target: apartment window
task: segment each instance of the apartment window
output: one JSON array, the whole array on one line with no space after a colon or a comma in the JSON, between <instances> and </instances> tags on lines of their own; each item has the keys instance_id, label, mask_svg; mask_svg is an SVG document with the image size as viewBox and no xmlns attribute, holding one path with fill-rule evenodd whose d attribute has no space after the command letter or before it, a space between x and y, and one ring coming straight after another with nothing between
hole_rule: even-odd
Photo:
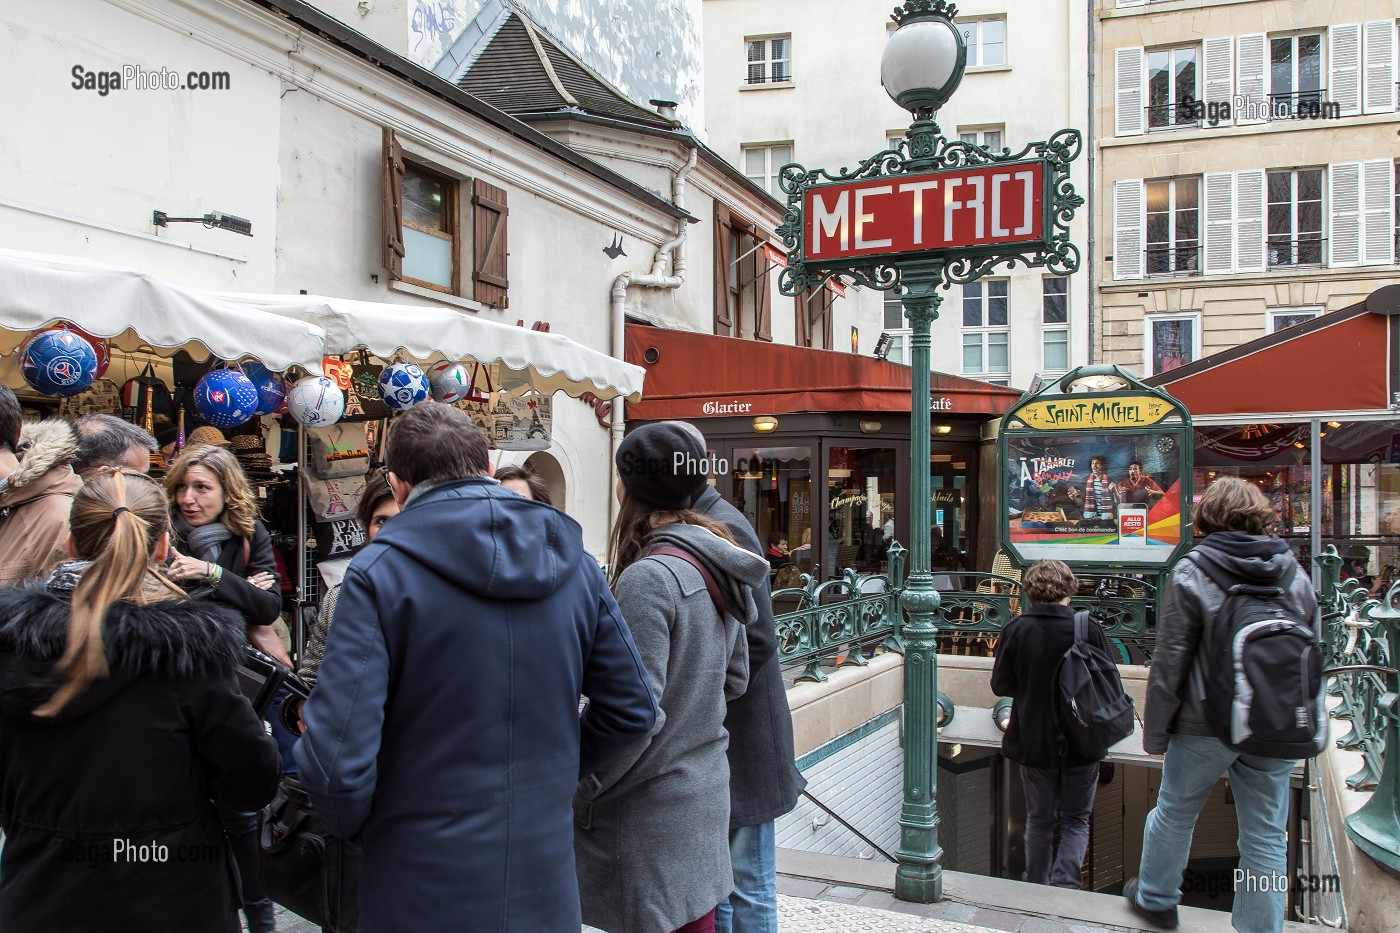
<instances>
[{"instance_id":1,"label":"apartment window","mask_svg":"<svg viewBox=\"0 0 1400 933\"><path fill-rule=\"evenodd\" d=\"M1003 376L1009 373L1008 281L1003 278L965 284L962 291L963 331L963 372L970 375L987 376Z\"/></svg>"},{"instance_id":2,"label":"apartment window","mask_svg":"<svg viewBox=\"0 0 1400 933\"><path fill-rule=\"evenodd\" d=\"M730 215L727 209L717 207L715 221L714 332L720 335L771 341L771 266L757 228L748 222Z\"/></svg>"},{"instance_id":3,"label":"apartment window","mask_svg":"<svg viewBox=\"0 0 1400 933\"><path fill-rule=\"evenodd\" d=\"M1198 66L1199 48L1195 46L1182 47L1148 51L1146 55L1147 65L1148 128L1163 128L1198 124L1197 103L1199 99L1198 78Z\"/></svg>"},{"instance_id":4,"label":"apartment window","mask_svg":"<svg viewBox=\"0 0 1400 933\"><path fill-rule=\"evenodd\" d=\"M767 191L780 201L785 201L786 197L778 182L778 174L783 165L792 162L793 146L789 143L763 146L744 147L744 171L747 178Z\"/></svg>"},{"instance_id":5,"label":"apartment window","mask_svg":"<svg viewBox=\"0 0 1400 933\"><path fill-rule=\"evenodd\" d=\"M1199 179L1191 177L1146 182L1147 229L1146 234L1146 268L1148 275L1191 273L1199 271L1200 227Z\"/></svg>"},{"instance_id":6,"label":"apartment window","mask_svg":"<svg viewBox=\"0 0 1400 933\"><path fill-rule=\"evenodd\" d=\"M457 178L407 159L392 130L383 130L382 244L384 265L391 280L398 280L449 294L471 298L499 308L508 308L508 268L507 191L478 179Z\"/></svg>"},{"instance_id":7,"label":"apartment window","mask_svg":"<svg viewBox=\"0 0 1400 933\"><path fill-rule=\"evenodd\" d=\"M1270 108L1273 113L1305 115L1322 103L1322 37L1319 33L1270 38Z\"/></svg>"},{"instance_id":8,"label":"apartment window","mask_svg":"<svg viewBox=\"0 0 1400 933\"><path fill-rule=\"evenodd\" d=\"M971 68L987 66L998 66L1006 64L1006 24L1003 18L992 18L977 20L961 21L956 24L961 31L967 48L966 67Z\"/></svg>"},{"instance_id":9,"label":"apartment window","mask_svg":"<svg viewBox=\"0 0 1400 933\"><path fill-rule=\"evenodd\" d=\"M1271 309L1268 313L1268 333L1274 333L1318 317L1322 312L1321 308L1288 308L1284 309Z\"/></svg>"},{"instance_id":10,"label":"apartment window","mask_svg":"<svg viewBox=\"0 0 1400 933\"><path fill-rule=\"evenodd\" d=\"M1068 290L1068 278L1048 276L1042 279L1042 341L1043 345L1042 370L1048 372L1066 372L1069 367Z\"/></svg>"},{"instance_id":11,"label":"apartment window","mask_svg":"<svg viewBox=\"0 0 1400 933\"><path fill-rule=\"evenodd\" d=\"M1322 169L1300 169L1296 170L1272 171L1267 172L1268 204L1268 235L1267 240L1268 266L1273 267L1320 264L1322 260L1323 213L1322 209L1323 173Z\"/></svg>"},{"instance_id":12,"label":"apartment window","mask_svg":"<svg viewBox=\"0 0 1400 933\"><path fill-rule=\"evenodd\" d=\"M898 363L906 364L910 363L910 338L912 330L904 316L902 299L898 288L884 292L883 307L883 330L891 336L892 341L887 360Z\"/></svg>"},{"instance_id":13,"label":"apartment window","mask_svg":"<svg viewBox=\"0 0 1400 933\"><path fill-rule=\"evenodd\" d=\"M1150 376L1170 371L1192 362L1200 357L1200 323L1198 314L1184 315L1151 315L1146 318L1145 337L1146 375Z\"/></svg>"},{"instance_id":14,"label":"apartment window","mask_svg":"<svg viewBox=\"0 0 1400 933\"><path fill-rule=\"evenodd\" d=\"M996 153L1003 148L1004 126L976 128L959 128L959 137L960 141L982 146Z\"/></svg>"},{"instance_id":15,"label":"apartment window","mask_svg":"<svg viewBox=\"0 0 1400 933\"><path fill-rule=\"evenodd\" d=\"M792 81L791 62L791 35L746 39L747 51L747 85L758 85L788 82Z\"/></svg>"}]
</instances>

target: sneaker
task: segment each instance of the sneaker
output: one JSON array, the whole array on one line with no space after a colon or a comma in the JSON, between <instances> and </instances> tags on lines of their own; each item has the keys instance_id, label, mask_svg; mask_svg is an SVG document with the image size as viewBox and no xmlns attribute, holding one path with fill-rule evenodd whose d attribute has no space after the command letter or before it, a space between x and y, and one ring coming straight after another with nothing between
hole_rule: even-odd
<instances>
[{"instance_id":1,"label":"sneaker","mask_svg":"<svg viewBox=\"0 0 1400 933\"><path fill-rule=\"evenodd\" d=\"M1174 906L1168 910L1150 910L1142 906L1137 899L1137 894L1139 886L1138 878L1134 877L1125 884L1123 893L1129 908L1132 912L1145 919L1160 929L1173 930L1177 928L1179 923L1177 908Z\"/></svg>"}]
</instances>

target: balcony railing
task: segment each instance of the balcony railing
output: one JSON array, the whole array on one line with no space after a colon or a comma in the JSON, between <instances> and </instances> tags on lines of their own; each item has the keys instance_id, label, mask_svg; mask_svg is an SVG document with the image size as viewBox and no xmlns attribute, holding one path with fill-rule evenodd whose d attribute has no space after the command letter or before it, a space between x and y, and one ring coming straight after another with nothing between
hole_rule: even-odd
<instances>
[{"instance_id":1,"label":"balcony railing","mask_svg":"<svg viewBox=\"0 0 1400 933\"><path fill-rule=\"evenodd\" d=\"M1269 268L1321 265L1325 262L1327 240L1318 235L1305 235L1298 239L1290 239L1269 235L1266 244L1266 259Z\"/></svg>"},{"instance_id":2,"label":"balcony railing","mask_svg":"<svg viewBox=\"0 0 1400 933\"><path fill-rule=\"evenodd\" d=\"M1147 119L1147 129L1152 130L1160 130L1200 126L1205 109L1200 102L1190 98L1182 101L1156 105L1149 105L1144 108Z\"/></svg>"},{"instance_id":3,"label":"balcony railing","mask_svg":"<svg viewBox=\"0 0 1400 933\"><path fill-rule=\"evenodd\" d=\"M1340 115L1340 104L1327 100L1325 88L1287 93L1270 93L1269 98L1270 119L1315 119L1334 118Z\"/></svg>"},{"instance_id":4,"label":"balcony railing","mask_svg":"<svg viewBox=\"0 0 1400 933\"><path fill-rule=\"evenodd\" d=\"M1199 243L1189 241L1172 246L1149 246L1145 252L1145 269L1148 276L1200 275L1200 256L1201 248Z\"/></svg>"}]
</instances>

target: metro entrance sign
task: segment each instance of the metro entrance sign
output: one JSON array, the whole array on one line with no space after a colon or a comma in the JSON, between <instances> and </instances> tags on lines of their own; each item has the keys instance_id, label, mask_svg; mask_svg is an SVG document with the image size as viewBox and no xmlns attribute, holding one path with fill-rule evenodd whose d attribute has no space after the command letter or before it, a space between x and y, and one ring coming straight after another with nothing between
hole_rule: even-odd
<instances>
[{"instance_id":1,"label":"metro entrance sign","mask_svg":"<svg viewBox=\"0 0 1400 933\"><path fill-rule=\"evenodd\" d=\"M899 255L939 250L1042 242L1050 224L1045 212L1053 196L1045 185L1052 176L1040 160L842 183L811 186L804 191L804 255L809 265L853 257Z\"/></svg>"}]
</instances>

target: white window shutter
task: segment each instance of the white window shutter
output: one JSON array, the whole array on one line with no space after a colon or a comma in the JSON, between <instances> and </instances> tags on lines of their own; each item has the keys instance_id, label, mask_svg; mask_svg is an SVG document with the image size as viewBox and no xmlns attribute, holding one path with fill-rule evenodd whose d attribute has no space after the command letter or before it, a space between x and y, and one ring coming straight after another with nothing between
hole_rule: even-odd
<instances>
[{"instance_id":1,"label":"white window shutter","mask_svg":"<svg viewBox=\"0 0 1400 933\"><path fill-rule=\"evenodd\" d=\"M1396 108L1396 82L1397 78L1396 59L1396 24L1394 20L1368 21L1363 26L1364 47L1363 98L1363 109L1366 114L1395 112Z\"/></svg>"},{"instance_id":2,"label":"white window shutter","mask_svg":"<svg viewBox=\"0 0 1400 933\"><path fill-rule=\"evenodd\" d=\"M1235 124L1242 125L1259 124L1264 122L1268 104L1267 76L1268 72L1268 43L1265 33L1241 35L1237 37L1236 82L1236 97L1241 99L1243 106L1235 111Z\"/></svg>"},{"instance_id":3,"label":"white window shutter","mask_svg":"<svg viewBox=\"0 0 1400 933\"><path fill-rule=\"evenodd\" d=\"M1212 105L1222 114L1230 113L1233 104L1234 82L1234 40L1230 36L1204 39L1203 45L1204 72L1203 99L1207 106L1207 116ZM1231 125L1231 117L1222 116L1218 125Z\"/></svg>"},{"instance_id":4,"label":"white window shutter","mask_svg":"<svg viewBox=\"0 0 1400 933\"><path fill-rule=\"evenodd\" d=\"M1117 0L1117 7L1121 8L1141 6L1145 4L1148 0Z\"/></svg>"},{"instance_id":5,"label":"white window shutter","mask_svg":"<svg viewBox=\"0 0 1400 933\"><path fill-rule=\"evenodd\" d=\"M1389 160L1370 160L1361 164L1362 186L1362 209L1361 230L1362 250L1361 265L1390 265L1394 263L1394 240L1396 227L1394 213L1394 163Z\"/></svg>"},{"instance_id":6,"label":"white window shutter","mask_svg":"<svg viewBox=\"0 0 1400 933\"><path fill-rule=\"evenodd\" d=\"M1205 274L1228 274L1235 271L1234 198L1234 175L1228 172L1220 173L1209 173L1204 176L1205 202L1205 256L1203 266Z\"/></svg>"},{"instance_id":7,"label":"white window shutter","mask_svg":"<svg viewBox=\"0 0 1400 933\"><path fill-rule=\"evenodd\" d=\"M1329 224L1328 242L1329 266L1334 267L1358 266L1361 261L1361 163L1332 163L1328 167Z\"/></svg>"},{"instance_id":8,"label":"white window shutter","mask_svg":"<svg viewBox=\"0 0 1400 933\"><path fill-rule=\"evenodd\" d=\"M1142 179L1120 180L1114 184L1114 256L1113 279L1118 280L1139 279L1145 275L1145 190Z\"/></svg>"},{"instance_id":9,"label":"white window shutter","mask_svg":"<svg viewBox=\"0 0 1400 933\"><path fill-rule=\"evenodd\" d=\"M1361 24L1343 24L1329 26L1329 48L1328 55L1330 66L1328 98L1339 106L1341 116L1352 116L1361 114Z\"/></svg>"},{"instance_id":10,"label":"white window shutter","mask_svg":"<svg viewBox=\"0 0 1400 933\"><path fill-rule=\"evenodd\" d=\"M1235 271L1241 273L1263 272L1266 268L1266 173L1262 170L1236 172L1235 177Z\"/></svg>"},{"instance_id":11,"label":"white window shutter","mask_svg":"<svg viewBox=\"0 0 1400 933\"><path fill-rule=\"evenodd\" d=\"M1144 131L1144 80L1144 50L1140 47L1115 49L1115 136L1141 135Z\"/></svg>"}]
</instances>

